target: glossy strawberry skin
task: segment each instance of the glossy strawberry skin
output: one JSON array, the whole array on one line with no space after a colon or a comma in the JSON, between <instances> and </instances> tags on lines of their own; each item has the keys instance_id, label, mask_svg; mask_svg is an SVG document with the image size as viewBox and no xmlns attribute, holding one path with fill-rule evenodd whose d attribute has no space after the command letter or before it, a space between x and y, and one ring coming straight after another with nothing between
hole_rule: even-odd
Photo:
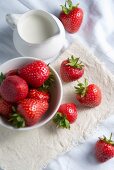
<instances>
[{"instance_id":1,"label":"glossy strawberry skin","mask_svg":"<svg viewBox=\"0 0 114 170\"><path fill-rule=\"evenodd\" d=\"M18 76L16 75L12 75L14 76L10 76L6 77L5 81L4 79L0 87L0 94L4 100L7 100L5 101L9 102L13 103L24 99L24 97L25 99L28 93L28 86L25 80Z\"/></svg>"},{"instance_id":2,"label":"glossy strawberry skin","mask_svg":"<svg viewBox=\"0 0 114 170\"><path fill-rule=\"evenodd\" d=\"M9 117L12 112L12 105L1 98L0 99L0 115L6 118L10 118Z\"/></svg>"},{"instance_id":3,"label":"glossy strawberry skin","mask_svg":"<svg viewBox=\"0 0 114 170\"><path fill-rule=\"evenodd\" d=\"M95 148L95 152L96 158L98 161L102 163L103 162L105 162L110 159L114 157L114 146L112 146L112 145L105 142L101 140L97 141Z\"/></svg>"},{"instance_id":4,"label":"glossy strawberry skin","mask_svg":"<svg viewBox=\"0 0 114 170\"><path fill-rule=\"evenodd\" d=\"M67 14L66 14L62 11L60 14L59 18L63 24L67 32L68 31L70 33L74 33L78 31L81 25L83 18L83 10L81 8L73 7L73 9Z\"/></svg>"},{"instance_id":5,"label":"glossy strawberry skin","mask_svg":"<svg viewBox=\"0 0 114 170\"><path fill-rule=\"evenodd\" d=\"M58 110L58 113L59 111L62 115L66 116L66 118L69 122L70 124L75 122L76 118L77 120L77 114L78 116L77 112L77 108L75 104L73 103L64 103L66 104L61 104Z\"/></svg>"},{"instance_id":6,"label":"glossy strawberry skin","mask_svg":"<svg viewBox=\"0 0 114 170\"><path fill-rule=\"evenodd\" d=\"M79 79L80 78L81 78L84 73L84 67L81 69L72 67L72 66L66 64L68 64L68 60L64 60L61 64L60 68L60 72L62 80L65 82L71 82Z\"/></svg>"},{"instance_id":7,"label":"glossy strawberry skin","mask_svg":"<svg viewBox=\"0 0 114 170\"><path fill-rule=\"evenodd\" d=\"M49 106L47 101L43 101L39 100L41 101L34 99L24 99L24 100L20 102L17 108L18 113L24 117L26 124L26 126L31 126L37 123L42 117L46 112L47 111Z\"/></svg>"},{"instance_id":8,"label":"glossy strawberry skin","mask_svg":"<svg viewBox=\"0 0 114 170\"><path fill-rule=\"evenodd\" d=\"M44 100L48 102L49 102L50 98L50 94L49 93L44 91L40 91L36 89L30 89L28 94L28 98L31 98L39 100Z\"/></svg>"},{"instance_id":9,"label":"glossy strawberry skin","mask_svg":"<svg viewBox=\"0 0 114 170\"><path fill-rule=\"evenodd\" d=\"M94 84L90 84L90 86L89 84L87 88L86 95L83 97L82 97L78 94L76 94L76 99L82 104L86 106L93 107L98 106L101 102L102 97L101 92L101 91L98 86Z\"/></svg>"},{"instance_id":10,"label":"glossy strawberry skin","mask_svg":"<svg viewBox=\"0 0 114 170\"><path fill-rule=\"evenodd\" d=\"M38 60L24 66L18 70L18 72L19 76L23 78L25 80L26 80L27 83L33 87L35 87L35 88L39 87L49 78L50 72L49 68L43 61L39 60Z\"/></svg>"}]
</instances>

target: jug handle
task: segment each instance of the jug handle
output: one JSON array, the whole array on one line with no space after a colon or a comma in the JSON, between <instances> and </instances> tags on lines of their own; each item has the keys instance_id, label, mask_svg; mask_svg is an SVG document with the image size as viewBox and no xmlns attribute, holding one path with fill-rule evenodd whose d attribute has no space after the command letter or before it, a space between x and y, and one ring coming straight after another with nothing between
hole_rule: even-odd
<instances>
[{"instance_id":1,"label":"jug handle","mask_svg":"<svg viewBox=\"0 0 114 170\"><path fill-rule=\"evenodd\" d=\"M17 26L17 24L21 15L22 14L7 14L6 17L6 21L13 31Z\"/></svg>"}]
</instances>

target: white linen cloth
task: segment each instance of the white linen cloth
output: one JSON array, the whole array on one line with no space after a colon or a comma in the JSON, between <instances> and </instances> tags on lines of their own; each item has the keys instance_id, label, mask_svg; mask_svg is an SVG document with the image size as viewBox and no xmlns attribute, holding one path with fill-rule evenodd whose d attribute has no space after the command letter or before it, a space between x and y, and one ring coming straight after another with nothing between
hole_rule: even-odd
<instances>
[{"instance_id":1,"label":"white linen cloth","mask_svg":"<svg viewBox=\"0 0 114 170\"><path fill-rule=\"evenodd\" d=\"M65 33L69 43L77 39L80 39L80 41L90 48L101 61L103 61L111 72L114 73L114 48L113 50L114 44L114 24L113 20L114 12L114 0L100 0L102 1L94 0L80 0L80 5L84 10L84 14L85 14L83 23L78 33L74 34ZM60 10L60 5L64 3L64 0L7 0L1 0L0 3L0 63L2 63L9 59L21 56L14 47L12 39L12 30L8 26L5 20L5 15L8 13L23 13L31 9L40 9L45 10L54 14L58 17ZM90 152L96 139L95 137L83 145L75 149L54 161L48 166L46 170L72 170L76 169L81 170L85 168L89 170L90 169L94 170L101 169L108 170L112 168L114 169L114 160L109 161L105 164L99 165L95 162L94 157L91 156ZM101 128L100 132L98 130L96 136L99 136L98 132L102 135L103 132L107 133L107 126L110 132L112 130L114 122L114 116L108 120L104 124L105 128Z\"/></svg>"},{"instance_id":2,"label":"white linen cloth","mask_svg":"<svg viewBox=\"0 0 114 170\"><path fill-rule=\"evenodd\" d=\"M103 135L103 134L108 137L110 136L110 132L112 132L114 136L114 116L111 116L111 117L104 121L99 127L94 134L94 136L90 139L89 139L83 144L77 147L75 147L69 152L65 154L60 156L56 159L50 162L48 166L44 169L42 170L85 170L83 169L90 170L113 170L114 168L114 159L112 159L104 163L100 163L96 161L95 156L95 152L94 154L95 148L95 144L98 139L98 137L102 137Z\"/></svg>"}]
</instances>

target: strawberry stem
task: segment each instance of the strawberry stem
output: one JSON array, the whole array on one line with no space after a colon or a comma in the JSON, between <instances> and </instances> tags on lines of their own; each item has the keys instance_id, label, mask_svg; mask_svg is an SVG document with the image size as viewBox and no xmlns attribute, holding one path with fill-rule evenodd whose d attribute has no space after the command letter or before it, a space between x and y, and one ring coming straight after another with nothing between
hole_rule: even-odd
<instances>
[{"instance_id":1,"label":"strawberry stem","mask_svg":"<svg viewBox=\"0 0 114 170\"><path fill-rule=\"evenodd\" d=\"M23 117L17 113L13 113L8 121L15 127L17 128L24 127L25 127L25 121Z\"/></svg>"},{"instance_id":2,"label":"strawberry stem","mask_svg":"<svg viewBox=\"0 0 114 170\"><path fill-rule=\"evenodd\" d=\"M73 0L66 0L65 5L61 5L62 9L62 11L66 14L67 14L71 11L72 11L73 8L77 8L79 4L78 2L74 7L72 1Z\"/></svg>"},{"instance_id":3,"label":"strawberry stem","mask_svg":"<svg viewBox=\"0 0 114 170\"><path fill-rule=\"evenodd\" d=\"M68 8L65 6L61 5L62 9L62 11L66 14L70 13L69 12Z\"/></svg>"},{"instance_id":4,"label":"strawberry stem","mask_svg":"<svg viewBox=\"0 0 114 170\"><path fill-rule=\"evenodd\" d=\"M88 83L87 78L86 80L85 78L84 83L80 83L79 80L77 86L75 86L75 90L76 94L78 94L82 97L84 97L86 95Z\"/></svg>"},{"instance_id":5,"label":"strawberry stem","mask_svg":"<svg viewBox=\"0 0 114 170\"><path fill-rule=\"evenodd\" d=\"M78 8L79 4L78 2L75 7Z\"/></svg>"},{"instance_id":6,"label":"strawberry stem","mask_svg":"<svg viewBox=\"0 0 114 170\"><path fill-rule=\"evenodd\" d=\"M53 120L53 122L57 124L57 127L60 127L70 129L70 124L68 120L67 121L66 116L63 115L59 112L57 112Z\"/></svg>"},{"instance_id":7,"label":"strawberry stem","mask_svg":"<svg viewBox=\"0 0 114 170\"><path fill-rule=\"evenodd\" d=\"M5 78L5 76L1 71L0 78L0 86L1 84Z\"/></svg>"},{"instance_id":8,"label":"strawberry stem","mask_svg":"<svg viewBox=\"0 0 114 170\"><path fill-rule=\"evenodd\" d=\"M53 84L55 80L54 74L50 69L50 74L49 78L45 81L43 85L38 88L38 90L40 90L43 91L41 90L45 91L49 90L52 85Z\"/></svg>"},{"instance_id":9,"label":"strawberry stem","mask_svg":"<svg viewBox=\"0 0 114 170\"><path fill-rule=\"evenodd\" d=\"M110 140L111 142L112 138L112 133L111 133L109 141Z\"/></svg>"},{"instance_id":10,"label":"strawberry stem","mask_svg":"<svg viewBox=\"0 0 114 170\"><path fill-rule=\"evenodd\" d=\"M78 60L81 58L76 58L76 57L72 55L71 58L68 58L68 62L69 63L65 64L75 68L81 69L85 66L82 64L83 63Z\"/></svg>"},{"instance_id":11,"label":"strawberry stem","mask_svg":"<svg viewBox=\"0 0 114 170\"><path fill-rule=\"evenodd\" d=\"M103 136L103 138L99 138L99 140L104 141L104 142L113 146L114 146L114 141L112 139L112 132L109 139L107 138L105 137L107 136Z\"/></svg>"},{"instance_id":12,"label":"strawberry stem","mask_svg":"<svg viewBox=\"0 0 114 170\"><path fill-rule=\"evenodd\" d=\"M70 11L71 11L73 6L72 1L73 0L67 0L67 3Z\"/></svg>"}]
</instances>

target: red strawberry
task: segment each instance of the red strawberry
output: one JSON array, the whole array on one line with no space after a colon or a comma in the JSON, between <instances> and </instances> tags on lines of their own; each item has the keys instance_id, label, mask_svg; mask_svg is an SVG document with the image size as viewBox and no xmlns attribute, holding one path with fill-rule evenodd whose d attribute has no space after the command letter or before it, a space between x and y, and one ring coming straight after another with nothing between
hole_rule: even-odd
<instances>
[{"instance_id":1,"label":"red strawberry","mask_svg":"<svg viewBox=\"0 0 114 170\"><path fill-rule=\"evenodd\" d=\"M50 97L49 93L44 91L40 91L36 89L30 89L28 95L29 98L31 98L39 100L44 100L48 102L49 102Z\"/></svg>"},{"instance_id":2,"label":"red strawberry","mask_svg":"<svg viewBox=\"0 0 114 170\"><path fill-rule=\"evenodd\" d=\"M77 58L73 56L70 56L72 57L68 59L63 61L60 67L60 71L61 77L64 82L69 82L74 81L80 78L81 78L84 73L84 64L83 66L82 62L79 62L79 58Z\"/></svg>"},{"instance_id":3,"label":"red strawberry","mask_svg":"<svg viewBox=\"0 0 114 170\"><path fill-rule=\"evenodd\" d=\"M10 71L6 73L5 77L12 76L13 75L17 75L17 69L13 69L15 70L10 70Z\"/></svg>"},{"instance_id":4,"label":"red strawberry","mask_svg":"<svg viewBox=\"0 0 114 170\"><path fill-rule=\"evenodd\" d=\"M75 121L77 118L77 108L75 104L73 103L67 103L60 105L60 106L57 113L56 114L53 120L54 120L55 123L60 127L66 128L70 128L70 124L75 122Z\"/></svg>"},{"instance_id":5,"label":"red strawberry","mask_svg":"<svg viewBox=\"0 0 114 170\"><path fill-rule=\"evenodd\" d=\"M101 102L102 97L101 92L101 91L97 85L93 84L88 85L88 83L86 79L85 80L84 84L82 83L78 83L77 87L75 87L76 91L76 99L82 104L89 107L93 107L98 106Z\"/></svg>"},{"instance_id":6,"label":"red strawberry","mask_svg":"<svg viewBox=\"0 0 114 170\"><path fill-rule=\"evenodd\" d=\"M103 138L99 138L99 139L96 144L95 148L95 152L96 158L99 162L105 162L110 159L114 157L114 141L112 141L111 137L112 139L112 132L110 138L111 139L107 139L104 135Z\"/></svg>"},{"instance_id":7,"label":"red strawberry","mask_svg":"<svg viewBox=\"0 0 114 170\"><path fill-rule=\"evenodd\" d=\"M16 102L21 100L25 98L26 98L26 97L28 93L28 86L25 80L20 77L16 75L11 76L6 77L6 79L1 83L0 90L1 97L8 102Z\"/></svg>"},{"instance_id":8,"label":"red strawberry","mask_svg":"<svg viewBox=\"0 0 114 170\"><path fill-rule=\"evenodd\" d=\"M39 60L38 60L24 66L18 70L18 72L19 76L26 80L29 85L31 85L31 86L36 88L41 86L49 77L50 73L50 69L49 68L43 61Z\"/></svg>"},{"instance_id":9,"label":"red strawberry","mask_svg":"<svg viewBox=\"0 0 114 170\"><path fill-rule=\"evenodd\" d=\"M67 0L64 7L62 4L62 12L60 14L59 18L63 24L65 29L70 33L74 33L78 31L81 25L83 18L83 10L77 6L80 4L78 4L74 6L73 5L71 0ZM67 5L68 3L68 7L67 9Z\"/></svg>"},{"instance_id":10,"label":"red strawberry","mask_svg":"<svg viewBox=\"0 0 114 170\"><path fill-rule=\"evenodd\" d=\"M23 99L25 100L21 101L17 107L17 113L13 114L10 120L10 121L14 126L20 128L18 127L31 126L37 123L42 117L46 112L48 110L48 106L49 106L47 101L38 100L34 99Z\"/></svg>"},{"instance_id":11,"label":"red strawberry","mask_svg":"<svg viewBox=\"0 0 114 170\"><path fill-rule=\"evenodd\" d=\"M12 105L6 102L4 99L0 98L0 115L6 118L10 118L9 117L12 112Z\"/></svg>"}]
</instances>

